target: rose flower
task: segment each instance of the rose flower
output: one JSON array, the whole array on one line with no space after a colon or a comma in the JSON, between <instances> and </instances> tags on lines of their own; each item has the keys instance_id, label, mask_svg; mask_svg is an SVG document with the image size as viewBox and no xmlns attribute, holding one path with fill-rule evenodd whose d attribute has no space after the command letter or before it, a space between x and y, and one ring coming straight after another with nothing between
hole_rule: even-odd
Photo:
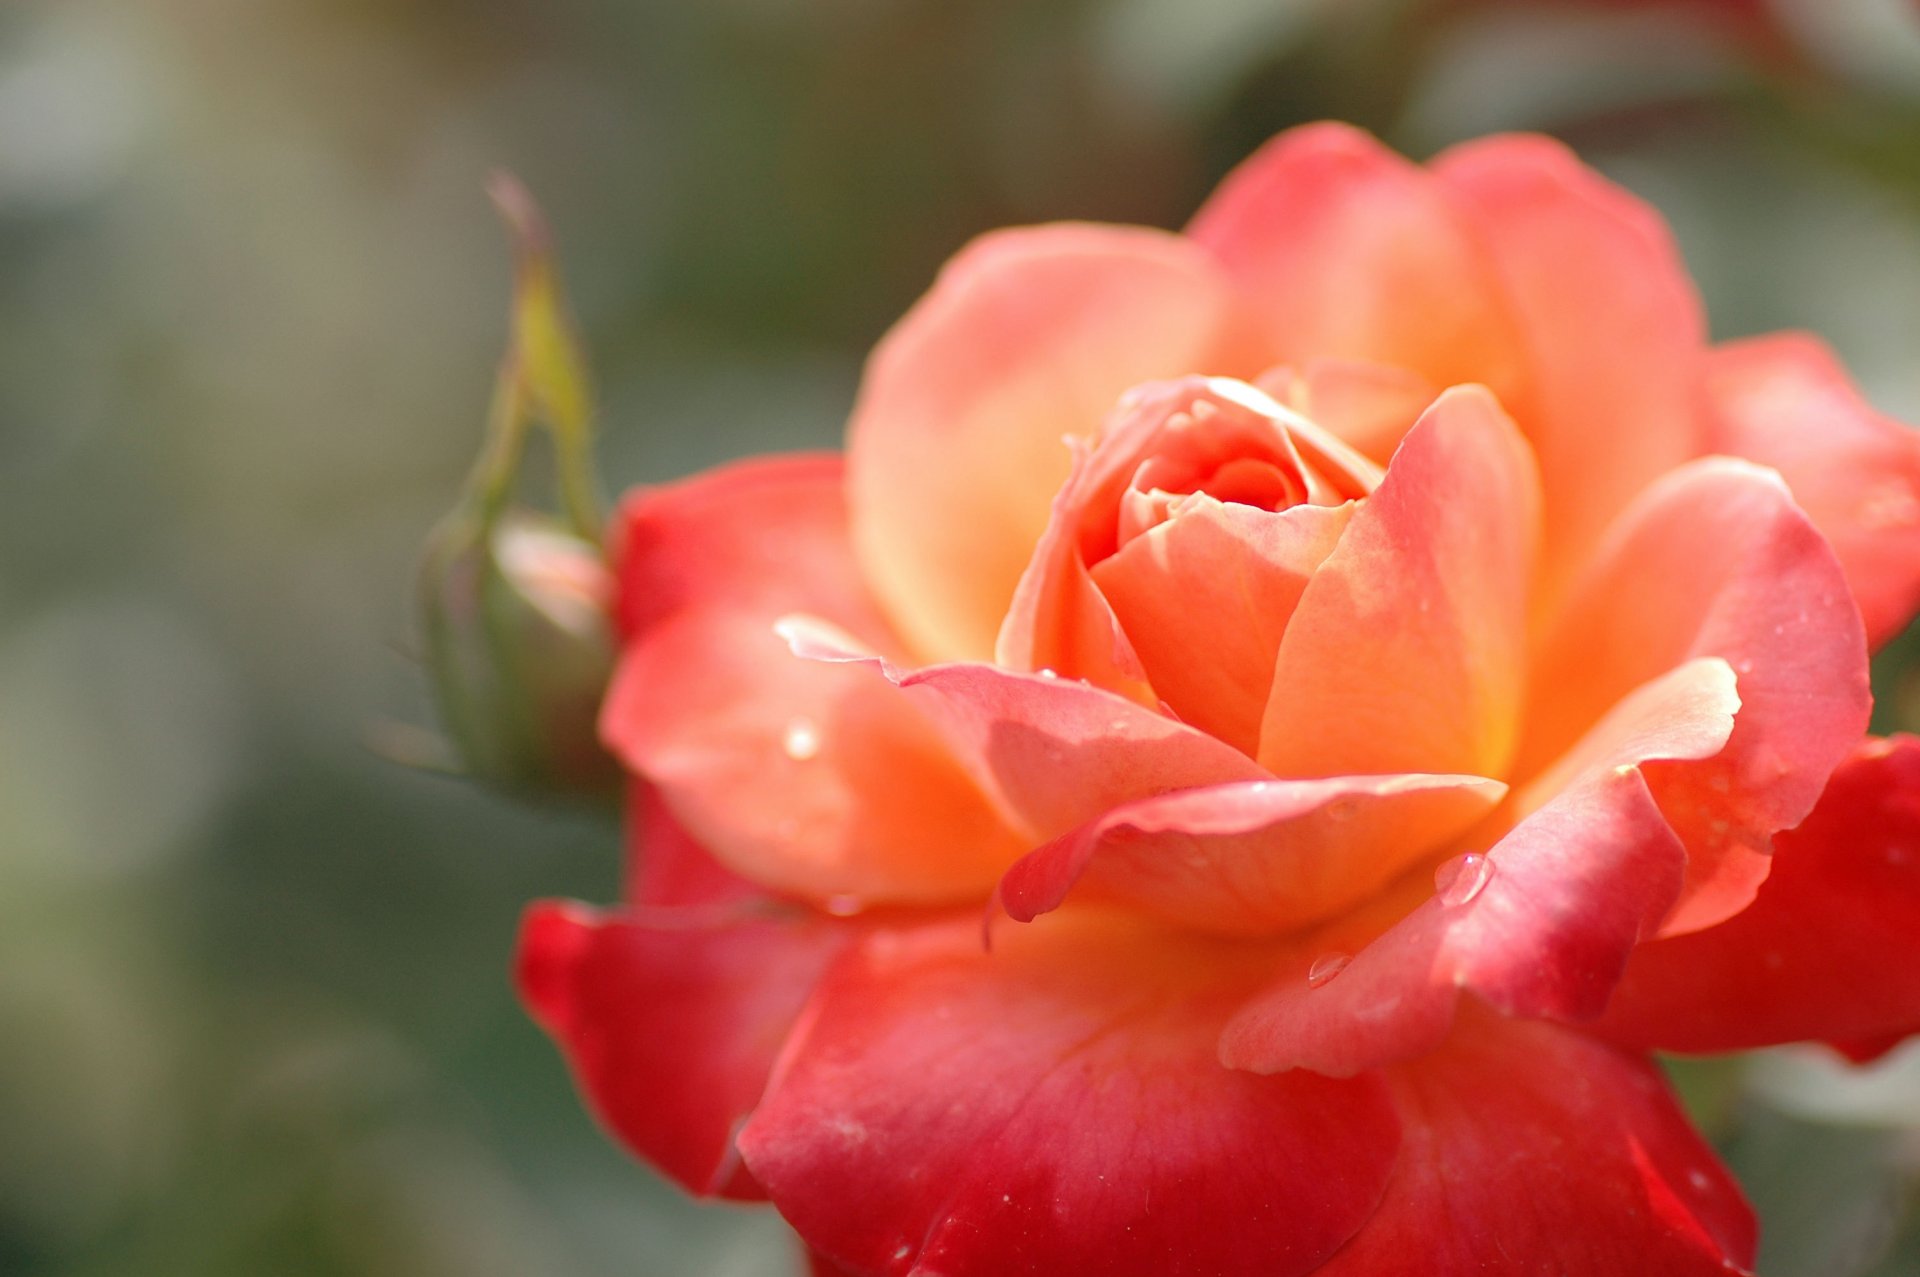
<instances>
[{"instance_id":1,"label":"rose flower","mask_svg":"<svg viewBox=\"0 0 1920 1277\"><path fill-rule=\"evenodd\" d=\"M871 358L844 454L754 459L630 497L613 540L622 653L601 729L632 774L632 883L622 906L535 905L524 924L519 981L601 1118L630 1148L695 1193L772 1200L827 1273L932 1277L1740 1273L1754 1256L1752 1214L1645 1054L1824 1040L1864 1058L1920 1027L1920 741L1868 739L1867 654L1920 604L1920 437L1871 410L1818 340L1789 334L1708 347L1698 302L1659 217L1543 138L1492 138L1415 167L1345 126L1285 133L1233 172L1184 234L1081 223L996 232L963 249Z\"/></svg>"}]
</instances>

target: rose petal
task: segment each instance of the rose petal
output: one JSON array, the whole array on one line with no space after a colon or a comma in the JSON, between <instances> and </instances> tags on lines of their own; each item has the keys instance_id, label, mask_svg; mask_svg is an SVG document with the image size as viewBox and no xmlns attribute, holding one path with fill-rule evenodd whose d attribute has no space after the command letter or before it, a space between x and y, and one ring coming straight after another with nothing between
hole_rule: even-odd
<instances>
[{"instance_id":1,"label":"rose petal","mask_svg":"<svg viewBox=\"0 0 1920 1277\"><path fill-rule=\"evenodd\" d=\"M1716 927L1642 946L1636 951L1599 1030L1618 1040L1676 1051L1721 1053L1814 1038L1856 1043L1871 1039L1879 1050L1920 1029L1920 739L1905 737L1864 742L1834 773L1822 798L1803 824L1778 836L1771 873L1748 908Z\"/></svg>"},{"instance_id":2,"label":"rose petal","mask_svg":"<svg viewBox=\"0 0 1920 1277\"><path fill-rule=\"evenodd\" d=\"M1246 359L1232 350L1235 300L1212 260L1176 236L1143 229L1073 224L998 232L977 240L948 263L933 288L875 349L849 429L849 478L855 539L866 574L887 612L918 655L928 660L986 657L1070 461L1062 436L1091 434L1125 390L1141 382L1192 373L1241 373Z\"/></svg>"},{"instance_id":3,"label":"rose petal","mask_svg":"<svg viewBox=\"0 0 1920 1277\"><path fill-rule=\"evenodd\" d=\"M635 779L627 788L627 864L625 900L637 906L666 906L709 905L758 898L765 893L724 866L694 840L672 817L655 788Z\"/></svg>"},{"instance_id":4,"label":"rose petal","mask_svg":"<svg viewBox=\"0 0 1920 1277\"><path fill-rule=\"evenodd\" d=\"M1471 142L1437 158L1433 171L1475 223L1517 317L1530 373L1527 393L1507 405L1524 425L1539 462L1545 519L1541 608L1551 605L1621 508L1648 482L1701 451L1699 400L1706 332L1701 304L1666 225L1651 207L1584 166L1564 145L1540 136L1506 136Z\"/></svg>"},{"instance_id":5,"label":"rose petal","mask_svg":"<svg viewBox=\"0 0 1920 1277\"><path fill-rule=\"evenodd\" d=\"M1403 367L1349 360L1311 359L1299 370L1284 366L1262 374L1257 384L1367 456L1382 461L1389 459L1408 431L1440 392L1421 375Z\"/></svg>"},{"instance_id":6,"label":"rose petal","mask_svg":"<svg viewBox=\"0 0 1920 1277\"><path fill-rule=\"evenodd\" d=\"M1647 1062L1557 1026L1508 1022L1476 1014L1440 1051L1389 1071L1388 1079L1403 1115L1403 1147L1381 1208L1355 1239L1315 1274L1319 1277L1616 1277L1736 1277L1753 1260L1756 1222L1737 1185L1691 1126L1657 1070Z\"/></svg>"},{"instance_id":7,"label":"rose petal","mask_svg":"<svg viewBox=\"0 0 1920 1277\"><path fill-rule=\"evenodd\" d=\"M841 466L837 458L799 457L732 466L645 494L624 507L619 555L621 606L631 637L602 708L602 737L618 758L658 787L667 806L728 869L769 889L821 899L846 894L867 900L928 902L980 895L1028 844L1017 843L914 707L853 672L794 658L772 628L780 614L808 609L889 653L898 647L864 590L848 541Z\"/></svg>"},{"instance_id":8,"label":"rose petal","mask_svg":"<svg viewBox=\"0 0 1920 1277\"><path fill-rule=\"evenodd\" d=\"M1155 694L1185 721L1251 754L1255 752L1282 636L1311 575L1334 549L1352 514L1353 505L1302 505L1277 513L1195 496L1176 517L1136 538L1093 569L1092 581L1124 631Z\"/></svg>"},{"instance_id":9,"label":"rose petal","mask_svg":"<svg viewBox=\"0 0 1920 1277\"><path fill-rule=\"evenodd\" d=\"M1222 1039L1222 1058L1230 1064L1265 1072L1301 1067L1341 1077L1429 1050L1447 1036L1462 989L1511 1015L1579 1020L1599 1016L1636 943L1658 926L1680 890L1686 855L1655 804L1636 763L1658 757L1700 758L1718 751L1733 729L1736 705L1731 672L1719 661L1702 660L1678 669L1636 697L1636 715L1649 729L1637 737L1615 725L1603 725L1611 745L1579 779L1511 830L1477 863L1462 863L1458 877L1336 969L1338 948L1325 949L1310 968L1304 959L1236 1015ZM1344 941L1337 926L1322 942L1333 947Z\"/></svg>"},{"instance_id":10,"label":"rose petal","mask_svg":"<svg viewBox=\"0 0 1920 1277\"><path fill-rule=\"evenodd\" d=\"M685 610L652 628L624 656L603 709L604 735L618 757L657 786L671 811L729 869L768 889L820 900L847 895L869 902L927 903L979 897L1030 843L1014 835L913 704L860 669L805 660L792 654L765 615L719 606Z\"/></svg>"},{"instance_id":11,"label":"rose petal","mask_svg":"<svg viewBox=\"0 0 1920 1277\"><path fill-rule=\"evenodd\" d=\"M1865 730L1870 705L1863 631L1839 564L1775 473L1744 462L1713 457L1690 463L1656 482L1623 514L1570 596L1569 606L1539 650L1530 684L1527 734L1516 769L1523 778L1544 766L1630 689L1692 657L1725 658L1738 674L1741 709L1728 748L1711 761L1650 767L1647 778L1662 809L1689 849L1688 885L1669 931L1695 930L1722 920L1746 905L1765 874L1771 835L1802 820L1831 772Z\"/></svg>"},{"instance_id":12,"label":"rose petal","mask_svg":"<svg viewBox=\"0 0 1920 1277\"><path fill-rule=\"evenodd\" d=\"M695 1194L753 1198L760 1195L734 1149L733 1132L759 1100L771 1067L822 971L853 932L816 917L756 918L736 909L730 916L703 909L646 909L601 913L567 902L542 902L529 907L522 926L515 974L528 1010L564 1050L587 1101L599 1118L629 1148Z\"/></svg>"},{"instance_id":13,"label":"rose petal","mask_svg":"<svg viewBox=\"0 0 1920 1277\"><path fill-rule=\"evenodd\" d=\"M1111 918L1063 915L1055 926L1019 930L985 954L973 925L879 934L832 974L739 1145L755 1175L808 1243L853 1271L925 1277L1049 1277L1069 1273L1149 1277L1291 1277L1313 1271L1373 1210L1394 1158L1395 1124L1375 1079L1340 1082L1305 1074L1266 1079L1221 1068L1212 1047L1227 1000L1219 987L1246 978L1246 959L1234 949L1128 929Z\"/></svg>"},{"instance_id":14,"label":"rose petal","mask_svg":"<svg viewBox=\"0 0 1920 1277\"><path fill-rule=\"evenodd\" d=\"M1485 389L1464 386L1445 393L1410 432L1376 492L1356 512L1343 537L1302 595L1279 651L1274 682L1261 733L1260 761L1285 777L1422 771L1501 777L1511 754L1525 673L1526 597L1537 535L1538 493L1525 443Z\"/></svg>"},{"instance_id":15,"label":"rose petal","mask_svg":"<svg viewBox=\"0 0 1920 1277\"><path fill-rule=\"evenodd\" d=\"M1377 891L1435 847L1484 818L1506 792L1504 784L1478 777L1407 775L1302 781L1265 781L1187 790L1123 805L1023 858L1003 877L998 894L1009 915L1024 922L1059 906L1071 889L1089 898L1118 899L1202 931L1249 934L1274 933L1323 919Z\"/></svg>"},{"instance_id":16,"label":"rose petal","mask_svg":"<svg viewBox=\"0 0 1920 1277\"><path fill-rule=\"evenodd\" d=\"M1723 345L1711 353L1708 384L1714 404L1712 450L1751 459L1780 470L1798 503L1833 546L1862 613L1870 643L1877 646L1899 632L1920 605L1920 433L1872 409L1828 347L1808 334L1782 333Z\"/></svg>"},{"instance_id":17,"label":"rose petal","mask_svg":"<svg viewBox=\"0 0 1920 1277\"><path fill-rule=\"evenodd\" d=\"M860 634L865 642L892 650L889 632L872 602L848 547L843 460L833 454L798 454L733 463L672 484L639 490L623 502L610 535L610 555L618 584L616 615L623 633L630 637L685 607L718 602L773 617L802 610L826 617Z\"/></svg>"},{"instance_id":18,"label":"rose petal","mask_svg":"<svg viewBox=\"0 0 1920 1277\"><path fill-rule=\"evenodd\" d=\"M1516 335L1486 253L1435 179L1355 128L1338 124L1316 124L1282 133L1229 174L1189 226L1187 234L1217 255L1255 309L1270 345L1270 362L1303 366L1310 358L1361 361L1410 369L1439 387L1477 381L1509 394L1521 372Z\"/></svg>"}]
</instances>

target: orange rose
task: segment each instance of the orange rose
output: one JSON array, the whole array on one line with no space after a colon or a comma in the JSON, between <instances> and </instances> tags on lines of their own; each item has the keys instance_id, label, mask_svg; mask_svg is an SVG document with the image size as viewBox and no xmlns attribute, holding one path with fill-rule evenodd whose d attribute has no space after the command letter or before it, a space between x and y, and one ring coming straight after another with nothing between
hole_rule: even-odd
<instances>
[{"instance_id":1,"label":"orange rose","mask_svg":"<svg viewBox=\"0 0 1920 1277\"><path fill-rule=\"evenodd\" d=\"M1872 1051L1920 1025L1920 857L1894 855L1920 836L1920 742L1867 742L1867 644L1897 631L1920 601L1920 438L1869 410L1816 341L1791 335L1708 348L1696 300L1658 217L1542 138L1494 138L1416 168L1349 128L1319 125L1280 137L1231 175L1185 234L1078 224L995 233L964 249L871 359L846 453L750 461L631 498L616 543L623 650L602 733L635 775L636 875L624 907L536 906L523 935L522 986L614 1131L693 1191L771 1198L831 1272L867 1274L1723 1274L1752 1260L1750 1212L1639 1049L1721 1050L1806 1038Z\"/></svg>"}]
</instances>

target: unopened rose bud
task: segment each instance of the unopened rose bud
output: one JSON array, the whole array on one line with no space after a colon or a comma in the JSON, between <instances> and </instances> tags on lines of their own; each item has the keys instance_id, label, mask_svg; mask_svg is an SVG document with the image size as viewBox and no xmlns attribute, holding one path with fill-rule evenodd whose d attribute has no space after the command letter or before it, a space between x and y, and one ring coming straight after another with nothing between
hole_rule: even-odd
<instances>
[{"instance_id":1,"label":"unopened rose bud","mask_svg":"<svg viewBox=\"0 0 1920 1277\"><path fill-rule=\"evenodd\" d=\"M420 583L426 662L454 768L493 785L528 793L612 793L619 771L596 739L596 718L612 669L613 645L606 605L612 588L599 546L599 516L591 454L592 408L584 361L567 319L545 225L526 190L504 175L493 183L493 196L516 239L517 265L510 340L501 366L483 449L459 502L429 540ZM542 427L551 448L563 521L515 504L522 463L535 426Z\"/></svg>"},{"instance_id":2,"label":"unopened rose bud","mask_svg":"<svg viewBox=\"0 0 1920 1277\"><path fill-rule=\"evenodd\" d=\"M544 516L517 510L503 515L484 532L476 522L457 518L442 526L422 567L421 600L427 643L426 658L441 722L464 772L489 783L524 792L606 793L614 787L618 770L595 737L598 707L612 670L613 642L605 605L612 587L597 547Z\"/></svg>"}]
</instances>

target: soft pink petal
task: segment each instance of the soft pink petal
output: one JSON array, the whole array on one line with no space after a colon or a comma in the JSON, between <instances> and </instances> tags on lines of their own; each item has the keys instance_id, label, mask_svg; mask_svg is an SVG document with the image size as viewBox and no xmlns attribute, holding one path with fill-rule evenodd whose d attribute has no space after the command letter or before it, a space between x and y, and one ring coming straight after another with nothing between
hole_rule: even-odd
<instances>
[{"instance_id":1,"label":"soft pink petal","mask_svg":"<svg viewBox=\"0 0 1920 1277\"><path fill-rule=\"evenodd\" d=\"M978 897L1029 844L1014 836L917 708L886 683L857 668L809 661L791 654L767 615L718 606L685 610L653 628L625 654L603 709L604 735L619 758L658 787L671 812L729 869L769 889L819 900L846 895L868 902L932 902Z\"/></svg>"},{"instance_id":2,"label":"soft pink petal","mask_svg":"<svg viewBox=\"0 0 1920 1277\"><path fill-rule=\"evenodd\" d=\"M1783 333L1731 343L1712 352L1708 382L1713 402L1711 450L1743 457L1779 469L1803 509L1835 549L1860 608L1870 642L1876 646L1900 632L1920 605L1920 432L1878 412L1868 404L1829 348L1811 334Z\"/></svg>"},{"instance_id":3,"label":"soft pink petal","mask_svg":"<svg viewBox=\"0 0 1920 1277\"><path fill-rule=\"evenodd\" d=\"M1357 1237L1315 1274L1319 1277L1737 1277L1754 1258L1756 1226L1739 1188L1686 1118L1657 1069L1648 1062L1554 1025L1505 1022L1484 1013L1470 1018L1440 1051L1389 1071L1387 1076L1403 1116L1403 1145L1382 1206Z\"/></svg>"},{"instance_id":4,"label":"soft pink petal","mask_svg":"<svg viewBox=\"0 0 1920 1277\"><path fill-rule=\"evenodd\" d=\"M812 916L754 915L746 906L596 912L569 902L543 902L529 908L522 925L516 975L527 1009L564 1050L588 1103L603 1123L633 1151L695 1194L759 1197L734 1148L734 1131L759 1100L771 1067L822 972L853 931Z\"/></svg>"},{"instance_id":5,"label":"soft pink petal","mask_svg":"<svg viewBox=\"0 0 1920 1277\"><path fill-rule=\"evenodd\" d=\"M1265 781L1186 790L1122 805L1017 862L1000 884L999 896L1009 915L1023 922L1057 907L1071 890L1081 897L1115 899L1200 930L1244 934L1276 933L1322 920L1367 898L1437 846L1486 817L1506 791L1501 783L1476 777L1411 775L1298 781Z\"/></svg>"},{"instance_id":6,"label":"soft pink petal","mask_svg":"<svg viewBox=\"0 0 1920 1277\"><path fill-rule=\"evenodd\" d=\"M1303 953L1300 963L1237 1015L1222 1040L1223 1060L1263 1072L1302 1067L1341 1077L1431 1049L1449 1033L1462 989L1509 1014L1580 1021L1598 1016L1637 942L1653 934L1680 891L1686 856L1652 797L1638 764L1659 757L1701 758L1719 750L1733 729L1736 700L1730 671L1718 661L1702 660L1669 674L1640 699L1647 728L1638 737L1616 724L1589 769L1426 901L1339 967L1338 949ZM1343 941L1338 926L1321 939L1329 947Z\"/></svg>"},{"instance_id":7,"label":"soft pink petal","mask_svg":"<svg viewBox=\"0 0 1920 1277\"><path fill-rule=\"evenodd\" d=\"M1689 849L1688 888L1669 930L1693 930L1722 920L1746 905L1765 874L1771 836L1804 818L1832 770L1864 731L1870 706L1864 637L1856 608L1832 551L1773 472L1728 458L1693 461L1654 484L1621 516L1540 652L1533 670L1520 774L1535 773L1601 717L1627 691L1690 658L1724 658L1738 674L1741 709L1728 748L1712 760L1650 767L1647 778L1662 809Z\"/></svg>"},{"instance_id":8,"label":"soft pink petal","mask_svg":"<svg viewBox=\"0 0 1920 1277\"><path fill-rule=\"evenodd\" d=\"M1506 136L1472 142L1443 154L1433 165L1436 175L1473 220L1516 316L1529 371L1527 392L1507 405L1526 430L1539 462L1545 518L1542 604L1556 598L1617 513L1651 480L1702 451L1701 388L1705 335L1702 307L1666 225L1653 208L1588 169L1564 145L1540 136Z\"/></svg>"},{"instance_id":9,"label":"soft pink petal","mask_svg":"<svg viewBox=\"0 0 1920 1277\"><path fill-rule=\"evenodd\" d=\"M1263 323L1272 362L1304 366L1312 359L1360 361L1410 369L1438 387L1477 381L1508 394L1523 374L1517 336L1486 250L1436 179L1349 125L1317 124L1282 133L1232 172L1191 223L1186 233L1220 257Z\"/></svg>"},{"instance_id":10,"label":"soft pink petal","mask_svg":"<svg viewBox=\"0 0 1920 1277\"><path fill-rule=\"evenodd\" d=\"M1073 224L997 232L977 240L947 264L935 285L879 345L869 363L849 431L850 496L859 557L884 608L917 654L924 659L985 658L1069 465L1063 437L1091 435L1124 391L1141 382L1192 373L1241 373L1247 357L1234 351L1234 299L1218 269L1202 251L1173 235L1142 229Z\"/></svg>"},{"instance_id":11,"label":"soft pink petal","mask_svg":"<svg viewBox=\"0 0 1920 1277\"><path fill-rule=\"evenodd\" d=\"M620 606L629 638L602 710L602 737L618 758L657 787L668 809L731 871L768 889L818 899L846 895L869 901L933 901L981 895L1026 845L1017 843L915 708L851 671L795 658L773 630L781 614L804 609L890 654L899 646L866 592L847 537L843 466L835 457L792 457L730 466L642 494L625 503L616 540Z\"/></svg>"},{"instance_id":12,"label":"soft pink petal","mask_svg":"<svg viewBox=\"0 0 1920 1277\"><path fill-rule=\"evenodd\" d=\"M926 1277L1294 1277L1312 1272L1371 1214L1392 1165L1396 1126L1377 1080L1336 1081L1303 1073L1266 1079L1220 1067L1212 1046L1235 983L1246 979L1247 961L1236 949L1125 928L1116 920L1065 914L1051 927L1018 929L985 954L975 926L879 933L830 977L739 1144L753 1172L808 1243L857 1273Z\"/></svg>"},{"instance_id":13,"label":"soft pink petal","mask_svg":"<svg viewBox=\"0 0 1920 1277\"><path fill-rule=\"evenodd\" d=\"M1363 504L1301 598L1281 644L1258 756L1283 777L1419 771L1503 776L1514 744L1525 666L1527 590L1533 568L1538 516L1537 482L1525 443L1485 389L1470 387L1449 391L1433 405L1403 443L1378 490Z\"/></svg>"},{"instance_id":14,"label":"soft pink petal","mask_svg":"<svg viewBox=\"0 0 1920 1277\"><path fill-rule=\"evenodd\" d=\"M1621 1041L1669 1050L1719 1053L1813 1039L1836 1041L1857 1055L1864 1040L1883 1051L1920 1028L1920 739L1866 740L1834 774L1814 811L1799 827L1777 836L1772 871L1749 907L1717 927L1642 946L1634 955L1599 1030Z\"/></svg>"}]
</instances>

